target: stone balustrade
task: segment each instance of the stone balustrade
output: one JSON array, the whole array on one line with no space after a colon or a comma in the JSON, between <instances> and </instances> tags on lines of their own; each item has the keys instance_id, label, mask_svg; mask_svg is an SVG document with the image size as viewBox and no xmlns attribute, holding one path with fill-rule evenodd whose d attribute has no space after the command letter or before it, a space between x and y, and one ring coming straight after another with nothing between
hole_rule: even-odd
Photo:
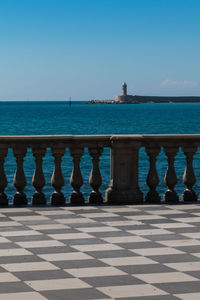
<instances>
[{"instance_id":1,"label":"stone balustrade","mask_svg":"<svg viewBox=\"0 0 200 300\"><path fill-rule=\"evenodd\" d=\"M42 190L46 183L43 168L43 158L45 157L46 149L50 147L54 164L54 168L51 179L51 185L54 190L51 196L51 205L63 205L68 201L62 191L65 181L62 170L62 160L68 147L73 163L73 167L70 179L70 183L73 189L69 201L71 205L82 205L87 202L82 195L81 188L86 178L82 178L81 159L84 154L84 150L87 148L91 159L92 167L88 181L92 190L88 196L89 204L101 204L104 202L111 204L136 204L145 202L152 203L159 203L164 200L167 203L176 203L179 201L192 202L197 200L197 196L194 191L193 187L196 181L193 165L193 157L197 150L200 144L200 135L102 135L80 136L64 135L62 136L0 136L0 205L8 205L8 198L6 194L6 190L8 183L7 177L4 166L9 148L12 148L13 154L16 160L16 169L13 180L13 184L17 191L13 197L13 204L17 206L22 205L27 205L28 200L24 190L27 184L26 176L24 170L23 163L28 149L32 148L32 154L35 160L35 170L33 170L32 184L35 190L32 199L32 205L46 204L47 200ZM139 186L138 180L139 168L139 152L141 148L145 148L149 161L149 169L146 179L146 183L149 188L148 194L144 195ZM110 148L110 184L105 193L105 202L104 197L99 190L102 184L102 178L99 163L100 159L104 159L103 154L104 148ZM185 157L185 170L183 176L183 182L185 187L180 200L175 189L177 182L177 177L174 165L175 158L181 147ZM156 160L162 148L165 154L168 165L164 179L166 186L166 192L162 198L156 190L159 183L159 176L156 166Z\"/></svg>"}]
</instances>

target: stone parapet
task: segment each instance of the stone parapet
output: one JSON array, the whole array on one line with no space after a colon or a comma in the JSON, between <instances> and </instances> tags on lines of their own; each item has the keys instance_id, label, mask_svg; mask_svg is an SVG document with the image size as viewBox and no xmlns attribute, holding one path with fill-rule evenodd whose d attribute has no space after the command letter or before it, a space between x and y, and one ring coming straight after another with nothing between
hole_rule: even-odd
<instances>
[{"instance_id":1,"label":"stone parapet","mask_svg":"<svg viewBox=\"0 0 200 300\"><path fill-rule=\"evenodd\" d=\"M35 170L33 170L33 175L32 184L35 190L32 199L32 204L36 205L41 204L45 204L47 200L42 190L47 185L43 168L43 161L47 148L51 149L52 157L54 164L54 169L52 173L51 184L54 190L51 196L51 201L52 205L65 205L67 201L66 195L61 191L66 182L62 169L62 161L68 148L70 155L69 159L73 162L73 166L70 181L73 190L69 200L72 205L82 205L86 203L97 204L107 203L112 204L137 204L145 201L149 203L159 203L163 201L170 203L176 203L180 201L189 202L197 200L197 196L193 189L196 179L193 167L193 159L195 154L198 150L200 143L200 134L189 134L185 135L75 135L55 135L49 136L45 135L37 136L0 136L0 205L8 205L8 199L6 190L9 185L5 168L5 163L8 159L7 154L10 147L13 151L16 161L16 171L13 175L13 184L17 191L13 197L13 204L17 206L22 205L27 205L30 201L24 191L27 185L26 174L23 166L27 151L30 148L35 161ZM146 183L149 188L149 192L145 196L141 186L139 188L139 152L141 148L145 148L149 161L149 170L146 179ZM181 148L185 156L185 170L183 176L183 183L186 187L180 199L176 192L177 178L175 164L176 156ZM100 159L104 160L103 149L110 148L110 183L105 191L105 200L100 191L105 179L101 177ZM166 156L167 167L164 181L166 185L166 191L163 197L158 193L157 188L159 181L159 176L156 165L159 154L162 149ZM91 190L88 196L88 201L85 200L81 190L86 178L83 179L81 161L86 149L88 150L91 170L88 180Z\"/></svg>"}]
</instances>

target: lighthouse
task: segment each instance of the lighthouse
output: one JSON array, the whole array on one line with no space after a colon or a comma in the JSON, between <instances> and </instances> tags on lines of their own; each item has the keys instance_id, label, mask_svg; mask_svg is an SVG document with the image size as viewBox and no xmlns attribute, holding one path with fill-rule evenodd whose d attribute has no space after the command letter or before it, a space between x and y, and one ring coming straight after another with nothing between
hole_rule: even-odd
<instances>
[{"instance_id":1,"label":"lighthouse","mask_svg":"<svg viewBox=\"0 0 200 300\"><path fill-rule=\"evenodd\" d=\"M125 81L122 85L122 95L116 96L115 101L118 103L124 103L122 104L129 103L135 103L137 102L135 98L136 97L132 95L128 95L127 92L127 85Z\"/></svg>"},{"instance_id":2,"label":"lighthouse","mask_svg":"<svg viewBox=\"0 0 200 300\"><path fill-rule=\"evenodd\" d=\"M127 84L124 82L122 85L122 94L123 96L127 96Z\"/></svg>"}]
</instances>

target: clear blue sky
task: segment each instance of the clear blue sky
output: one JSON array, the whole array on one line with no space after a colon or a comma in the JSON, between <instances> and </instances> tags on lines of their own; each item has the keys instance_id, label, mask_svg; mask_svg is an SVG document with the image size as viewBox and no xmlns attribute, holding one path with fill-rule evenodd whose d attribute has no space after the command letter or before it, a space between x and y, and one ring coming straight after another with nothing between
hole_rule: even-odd
<instances>
[{"instance_id":1,"label":"clear blue sky","mask_svg":"<svg viewBox=\"0 0 200 300\"><path fill-rule=\"evenodd\" d=\"M61 100L68 99L71 94L73 100L111 98L121 93L121 82L127 81L129 94L152 95L200 95L200 0L194 0L0 0L0 100Z\"/></svg>"}]
</instances>

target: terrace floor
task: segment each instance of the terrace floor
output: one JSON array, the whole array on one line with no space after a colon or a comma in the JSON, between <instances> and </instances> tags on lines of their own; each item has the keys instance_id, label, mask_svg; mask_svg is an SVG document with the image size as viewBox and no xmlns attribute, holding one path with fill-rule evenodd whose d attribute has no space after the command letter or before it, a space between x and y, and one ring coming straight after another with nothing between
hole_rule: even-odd
<instances>
[{"instance_id":1,"label":"terrace floor","mask_svg":"<svg viewBox=\"0 0 200 300\"><path fill-rule=\"evenodd\" d=\"M128 300L138 299L143 300L171 300L175 299L192 300L200 300L200 204L190 205L164 205L118 206L55 207L0 208L0 300L30 300L55 299L84 300L88 299L97 300L115 299Z\"/></svg>"}]
</instances>

